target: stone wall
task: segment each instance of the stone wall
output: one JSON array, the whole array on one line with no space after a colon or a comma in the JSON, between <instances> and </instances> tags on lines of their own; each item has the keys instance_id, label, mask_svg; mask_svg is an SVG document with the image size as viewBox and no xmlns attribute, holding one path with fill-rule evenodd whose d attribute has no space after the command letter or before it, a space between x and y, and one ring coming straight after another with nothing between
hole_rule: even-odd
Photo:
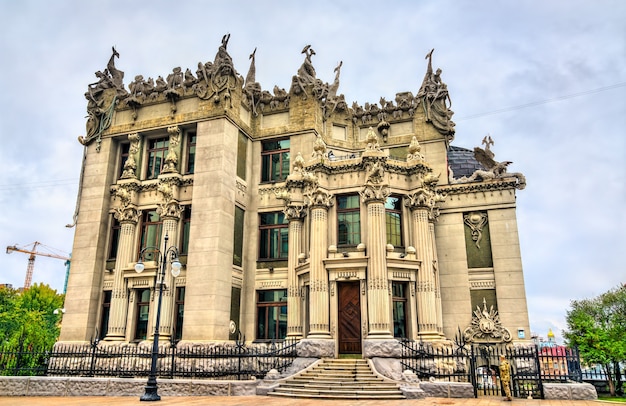
<instances>
[{"instance_id":1,"label":"stone wall","mask_svg":"<svg viewBox=\"0 0 626 406\"><path fill-rule=\"evenodd\" d=\"M136 379L113 378L37 377L24 377L2 376L0 380L0 392L5 396L134 396L138 397L142 395L148 378ZM162 396L251 396L256 394L256 387L260 381L255 380L237 381L168 379L159 379L158 384L158 393Z\"/></svg>"}]
</instances>

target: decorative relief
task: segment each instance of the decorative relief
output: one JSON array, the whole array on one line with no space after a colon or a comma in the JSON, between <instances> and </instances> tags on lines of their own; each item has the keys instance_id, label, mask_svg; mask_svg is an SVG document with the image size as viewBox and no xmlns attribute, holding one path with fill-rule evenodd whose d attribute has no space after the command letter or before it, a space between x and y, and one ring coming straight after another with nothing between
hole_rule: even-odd
<instances>
[{"instance_id":1,"label":"decorative relief","mask_svg":"<svg viewBox=\"0 0 626 406\"><path fill-rule=\"evenodd\" d=\"M502 326L498 312L491 305L489 309L487 307L486 301L483 297L483 308L482 311L479 305L474 311L471 323L464 331L464 337L466 341L471 343L477 341L487 340L491 342L510 342L512 338L510 331Z\"/></svg>"},{"instance_id":2,"label":"decorative relief","mask_svg":"<svg viewBox=\"0 0 626 406\"><path fill-rule=\"evenodd\" d=\"M368 281L368 290L386 290L388 282L386 278L378 277L374 278L369 278Z\"/></svg>"},{"instance_id":3,"label":"decorative relief","mask_svg":"<svg viewBox=\"0 0 626 406\"><path fill-rule=\"evenodd\" d=\"M454 113L450 108L451 102L446 84L441 81L441 69L437 69L434 73L432 66L432 59L433 49L425 56L428 61L427 70L420 89L417 96L423 107L427 122L431 123L440 133L448 138L448 142L452 141L455 131L455 123L450 119Z\"/></svg>"},{"instance_id":4,"label":"decorative relief","mask_svg":"<svg viewBox=\"0 0 626 406\"><path fill-rule=\"evenodd\" d=\"M428 210L429 218L431 220L436 220L439 215L439 205L444 202L446 197L444 193L440 193L435 187L439 176L428 174L423 178L422 187L420 187L412 194L407 195L404 202L405 206L415 209L424 208Z\"/></svg>"},{"instance_id":5,"label":"decorative relief","mask_svg":"<svg viewBox=\"0 0 626 406\"><path fill-rule=\"evenodd\" d=\"M359 192L362 202L366 203L375 202L384 202L389 195L390 195L390 191L388 185L378 185L368 184L364 186L363 190Z\"/></svg>"},{"instance_id":6,"label":"decorative relief","mask_svg":"<svg viewBox=\"0 0 626 406\"><path fill-rule=\"evenodd\" d=\"M324 292L328 291L328 282L323 280L311 280L310 285L310 291L313 292Z\"/></svg>"},{"instance_id":7,"label":"decorative relief","mask_svg":"<svg viewBox=\"0 0 626 406\"><path fill-rule=\"evenodd\" d=\"M328 155L326 143L323 140L320 134L318 134L314 143L312 155L312 158L317 159L323 162L324 160L328 159Z\"/></svg>"},{"instance_id":8,"label":"decorative relief","mask_svg":"<svg viewBox=\"0 0 626 406\"><path fill-rule=\"evenodd\" d=\"M288 220L301 220L306 212L306 206L302 205L294 204L290 204L283 209L283 213L285 214L285 218Z\"/></svg>"},{"instance_id":9,"label":"decorative relief","mask_svg":"<svg viewBox=\"0 0 626 406\"><path fill-rule=\"evenodd\" d=\"M469 227L471 231L472 239L475 243L476 247L480 249L480 242L482 238L482 233L483 227L487 224L488 220L487 214L483 212L472 212L464 215L464 223Z\"/></svg>"},{"instance_id":10,"label":"decorative relief","mask_svg":"<svg viewBox=\"0 0 626 406\"><path fill-rule=\"evenodd\" d=\"M415 161L419 161L421 162L425 161L425 157L420 153L421 149L421 147L416 137L414 135L408 148L408 153L406 158L407 162Z\"/></svg>"},{"instance_id":11,"label":"decorative relief","mask_svg":"<svg viewBox=\"0 0 626 406\"><path fill-rule=\"evenodd\" d=\"M260 281L259 286L260 289L264 289L279 288L283 287L284 283L284 281Z\"/></svg>"},{"instance_id":12,"label":"decorative relief","mask_svg":"<svg viewBox=\"0 0 626 406\"><path fill-rule=\"evenodd\" d=\"M327 209L333 206L333 195L324 190L320 188L316 188L305 192L305 203L310 206L322 207Z\"/></svg>"},{"instance_id":13,"label":"decorative relief","mask_svg":"<svg viewBox=\"0 0 626 406\"><path fill-rule=\"evenodd\" d=\"M128 157L124 165L122 174L121 179L137 179L136 173L137 165L136 160L140 142L141 136L137 133L127 134L130 142L129 148Z\"/></svg>"},{"instance_id":14,"label":"decorative relief","mask_svg":"<svg viewBox=\"0 0 626 406\"><path fill-rule=\"evenodd\" d=\"M171 126L166 129L169 135L169 144L168 153L166 157L165 162L162 173L173 173L177 172L178 157L177 152L178 146L180 142L181 131L179 126Z\"/></svg>"},{"instance_id":15,"label":"decorative relief","mask_svg":"<svg viewBox=\"0 0 626 406\"><path fill-rule=\"evenodd\" d=\"M479 280L477 281L470 281L470 290L495 289L495 281L493 280Z\"/></svg>"},{"instance_id":16,"label":"decorative relief","mask_svg":"<svg viewBox=\"0 0 626 406\"><path fill-rule=\"evenodd\" d=\"M377 136L372 127L369 127L368 130L366 137L366 151L381 151Z\"/></svg>"}]
</instances>

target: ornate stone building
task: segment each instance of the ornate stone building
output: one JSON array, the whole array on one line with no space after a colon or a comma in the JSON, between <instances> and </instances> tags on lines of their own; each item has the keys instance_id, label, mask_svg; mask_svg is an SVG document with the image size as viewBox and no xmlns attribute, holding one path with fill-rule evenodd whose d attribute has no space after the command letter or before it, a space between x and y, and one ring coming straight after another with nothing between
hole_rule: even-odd
<instances>
[{"instance_id":1,"label":"ornate stone building","mask_svg":"<svg viewBox=\"0 0 626 406\"><path fill-rule=\"evenodd\" d=\"M455 133L448 90L428 53L424 80L389 100L348 106L343 95L338 93L341 63L336 67L334 82L325 83L316 77L311 46L303 48L304 63L292 78L290 89L263 90L255 78L255 52L245 78L237 73L227 50L229 35L224 37L213 62L199 63L196 72L174 68L171 74L155 79L138 76L125 88L115 49L105 71L95 73L99 81L87 87L88 115L86 135L78 140L86 147L75 221L76 231L60 341L85 342L97 337L109 343L151 340L156 316L159 261L172 259L147 247L174 247L183 267L179 276L165 275L159 336L187 342L225 341L243 336L248 342L297 337L317 356L336 356L342 353L374 354L396 338L431 340L452 339L459 331L470 341L510 342L530 335L516 219L516 191L526 184L522 174L506 172L510 162L495 162L490 136L474 151L451 146ZM137 273L134 267L142 252L145 271Z\"/></svg>"}]
</instances>

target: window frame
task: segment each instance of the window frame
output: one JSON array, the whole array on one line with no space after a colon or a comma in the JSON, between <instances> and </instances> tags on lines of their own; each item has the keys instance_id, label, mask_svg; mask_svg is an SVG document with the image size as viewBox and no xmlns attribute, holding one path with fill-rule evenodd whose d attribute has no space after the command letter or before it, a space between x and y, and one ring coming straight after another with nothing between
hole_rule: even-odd
<instances>
[{"instance_id":1,"label":"window frame","mask_svg":"<svg viewBox=\"0 0 626 406\"><path fill-rule=\"evenodd\" d=\"M283 139L262 141L261 150L261 183L268 183L285 181L289 174L290 166L290 138L285 138ZM270 143L278 143L278 148L270 149ZM278 155L278 161L276 164L272 156ZM287 147L281 144L287 141ZM277 175L275 168L278 167L278 171Z\"/></svg>"},{"instance_id":2,"label":"window frame","mask_svg":"<svg viewBox=\"0 0 626 406\"><path fill-rule=\"evenodd\" d=\"M136 306L135 323L134 340L138 340L140 341L148 339L149 332L150 312L151 293L151 289L147 288L142 289L138 289L136 292ZM147 317L145 321L140 319L143 313L140 311L144 308L148 309L147 310ZM146 302L141 300L145 292L148 296ZM144 329L143 327L140 331L140 326L145 326L145 337L140 334Z\"/></svg>"},{"instance_id":3,"label":"window frame","mask_svg":"<svg viewBox=\"0 0 626 406\"><path fill-rule=\"evenodd\" d=\"M184 315L185 295L186 293L185 286L176 287L176 292L174 309L175 313L174 318L174 329L173 333L176 340L181 340L184 322Z\"/></svg>"},{"instance_id":4,"label":"window frame","mask_svg":"<svg viewBox=\"0 0 626 406\"><path fill-rule=\"evenodd\" d=\"M337 247L354 247L361 243L361 211L360 196L357 194L345 194L336 196L337 208L336 212L337 216ZM349 207L341 208L341 202L344 199L350 199L356 202L356 207ZM347 223L350 227L358 223L358 230L354 231L346 230L345 232L341 230L342 225ZM341 220L344 215L346 219L351 218L351 221ZM346 235L345 240L341 239L343 234ZM354 221L354 217L357 217L358 221Z\"/></svg>"},{"instance_id":5,"label":"window frame","mask_svg":"<svg viewBox=\"0 0 626 406\"><path fill-rule=\"evenodd\" d=\"M288 258L288 233L289 229L288 222L283 212L266 212L262 213L259 213L259 231L258 260L283 260ZM263 217L272 215L275 216L274 222L264 224ZM277 255L273 257L272 243L274 238L276 238L275 245L276 245ZM284 238L286 238L286 246L283 253ZM277 230L277 235L272 231ZM282 217L282 222L279 221ZM265 245L263 243L265 239Z\"/></svg>"},{"instance_id":6,"label":"window frame","mask_svg":"<svg viewBox=\"0 0 626 406\"><path fill-rule=\"evenodd\" d=\"M256 297L256 323L255 327L256 335L256 340L262 341L279 339L285 339L287 335L287 289L276 289L272 290L257 290ZM269 292L279 293L278 300L268 301L261 301L261 295L265 295ZM270 334L270 316L272 312L275 317L273 321L274 325L273 338ZM281 315L284 315L284 318L281 325ZM268 309L279 309L274 311L268 311ZM262 312L264 316L262 320L260 320ZM261 322L263 322L263 328L261 329ZM279 292L283 294L281 296Z\"/></svg>"},{"instance_id":7,"label":"window frame","mask_svg":"<svg viewBox=\"0 0 626 406\"><path fill-rule=\"evenodd\" d=\"M393 332L394 338L408 338L408 321L409 317L408 310L408 300L407 293L408 285L406 282L392 281L392 312ZM402 303L403 317L402 323L398 320L398 316L396 310L396 303ZM397 334L397 327L402 327L403 331L402 334ZM397 287L402 287L401 295L398 295Z\"/></svg>"},{"instance_id":8,"label":"window frame","mask_svg":"<svg viewBox=\"0 0 626 406\"><path fill-rule=\"evenodd\" d=\"M99 338L101 340L105 338L108 332L108 329L110 317L110 311L112 295L112 290L107 290L103 292L101 312L99 327L100 327Z\"/></svg>"},{"instance_id":9,"label":"window frame","mask_svg":"<svg viewBox=\"0 0 626 406\"><path fill-rule=\"evenodd\" d=\"M146 144L145 165L145 179L149 180L156 179L162 172L169 149L169 137L164 136L162 137L157 137L148 139Z\"/></svg>"},{"instance_id":10,"label":"window frame","mask_svg":"<svg viewBox=\"0 0 626 406\"><path fill-rule=\"evenodd\" d=\"M402 197L395 195L390 195L386 200L384 205L385 209L386 243L394 246L394 248L399 247L404 247L402 205ZM390 208L389 205L390 199L397 199L397 204L399 207ZM390 218L394 217L397 216L396 224L390 223ZM389 232L393 229L395 229L395 233Z\"/></svg>"},{"instance_id":11,"label":"window frame","mask_svg":"<svg viewBox=\"0 0 626 406\"><path fill-rule=\"evenodd\" d=\"M186 157L185 174L194 174L195 171L196 155L197 134L196 131L188 131L186 139L187 139L186 148Z\"/></svg>"},{"instance_id":12,"label":"window frame","mask_svg":"<svg viewBox=\"0 0 626 406\"><path fill-rule=\"evenodd\" d=\"M159 249L161 243L163 228L163 220L156 209L150 209L143 212L141 220L141 226L139 238L139 244L137 255L139 256L142 250L147 247L156 247L155 251L147 250L144 252L142 260L145 262L155 260L156 249ZM156 227L156 237L155 241L146 241L148 227ZM158 221L148 221L148 217L151 213L155 213L158 217Z\"/></svg>"},{"instance_id":13,"label":"window frame","mask_svg":"<svg viewBox=\"0 0 626 406\"><path fill-rule=\"evenodd\" d=\"M121 223L114 217L116 216L111 216L112 219L111 222L109 242L107 253L107 261L114 261L117 257L117 253L119 249L119 240L121 233Z\"/></svg>"},{"instance_id":14,"label":"window frame","mask_svg":"<svg viewBox=\"0 0 626 406\"><path fill-rule=\"evenodd\" d=\"M130 152L130 142L120 142L119 147L119 165L117 173L117 179L121 179L122 175L123 175L124 169L125 164L128 159Z\"/></svg>"},{"instance_id":15,"label":"window frame","mask_svg":"<svg viewBox=\"0 0 626 406\"><path fill-rule=\"evenodd\" d=\"M181 218L181 228L179 248L179 254L184 255L188 254L189 250L189 241L190 243L189 235L191 223L192 209L192 205L183 205L183 210Z\"/></svg>"}]
</instances>

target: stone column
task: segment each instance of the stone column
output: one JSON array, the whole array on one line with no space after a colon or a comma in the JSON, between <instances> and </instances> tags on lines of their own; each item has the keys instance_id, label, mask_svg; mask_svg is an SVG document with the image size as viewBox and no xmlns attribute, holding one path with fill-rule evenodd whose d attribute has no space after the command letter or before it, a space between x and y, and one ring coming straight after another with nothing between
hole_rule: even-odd
<instances>
[{"instance_id":1,"label":"stone column","mask_svg":"<svg viewBox=\"0 0 626 406\"><path fill-rule=\"evenodd\" d=\"M171 261L173 257L165 251L165 236L168 235L168 245L167 249L171 253L175 249L178 253L178 225L183 208L177 202L171 201L171 202L159 205L157 210L162 219L162 237L160 245L160 250L162 254L161 260L166 262L166 269L163 282L165 283L162 299L159 332L160 339L168 339L172 336L175 293L175 279L171 273ZM156 316L157 310L155 306L151 312L152 316L153 326L156 325ZM153 298L157 297L159 278L157 278L157 282L155 285L155 294ZM163 266L161 262L158 267L157 272L160 273ZM154 337L154 329L152 332L152 340Z\"/></svg>"},{"instance_id":2,"label":"stone column","mask_svg":"<svg viewBox=\"0 0 626 406\"><path fill-rule=\"evenodd\" d=\"M435 253L434 228L431 229L430 218L435 219L438 213L435 204L444 198L435 192L433 188L420 188L414 195L409 195L406 204L412 209L412 223L414 240L413 244L416 249L417 257L421 264L417 277L416 292L418 327L418 335L423 339L430 340L442 338L439 320L441 316L441 301L437 299L437 293L439 289L435 275Z\"/></svg>"},{"instance_id":3,"label":"stone column","mask_svg":"<svg viewBox=\"0 0 626 406\"><path fill-rule=\"evenodd\" d=\"M433 260L433 272L435 291L436 313L437 327L437 331L443 336L443 324L442 305L440 283L439 267L434 227L434 220L430 218L429 224L429 228L430 236L432 244Z\"/></svg>"},{"instance_id":4,"label":"stone column","mask_svg":"<svg viewBox=\"0 0 626 406\"><path fill-rule=\"evenodd\" d=\"M393 339L390 304L389 283L387 275L386 256L386 232L385 209L384 204L389 192L387 186L377 186L367 185L361 193L362 199L367 208L367 222L368 226L367 243L368 266L367 275L368 320L369 326L367 339Z\"/></svg>"},{"instance_id":5,"label":"stone column","mask_svg":"<svg viewBox=\"0 0 626 406\"><path fill-rule=\"evenodd\" d=\"M327 256L328 244L328 211L331 204L331 195L319 189L312 194L311 215L311 232L310 265L310 331L307 338L312 339L331 339L329 325L329 301L328 278L323 261Z\"/></svg>"},{"instance_id":6,"label":"stone column","mask_svg":"<svg viewBox=\"0 0 626 406\"><path fill-rule=\"evenodd\" d=\"M134 204L130 204L121 197L123 202L123 208L119 208L115 213L115 217L120 223L120 233L114 273L115 278L112 291L108 329L105 340L110 341L124 341L126 337L126 329L128 306L128 293L124 270L130 263L134 262L136 253L134 249L134 245L136 238L136 227L141 213ZM121 188L118 192L118 196L128 193L127 189Z\"/></svg>"},{"instance_id":7,"label":"stone column","mask_svg":"<svg viewBox=\"0 0 626 406\"><path fill-rule=\"evenodd\" d=\"M301 244L303 220L302 222L303 206L299 205L288 205L284 211L289 223L288 273L287 277L288 293L287 304L288 308L287 323L287 337L299 339L302 338L303 332L301 313L301 298L296 271Z\"/></svg>"}]
</instances>

